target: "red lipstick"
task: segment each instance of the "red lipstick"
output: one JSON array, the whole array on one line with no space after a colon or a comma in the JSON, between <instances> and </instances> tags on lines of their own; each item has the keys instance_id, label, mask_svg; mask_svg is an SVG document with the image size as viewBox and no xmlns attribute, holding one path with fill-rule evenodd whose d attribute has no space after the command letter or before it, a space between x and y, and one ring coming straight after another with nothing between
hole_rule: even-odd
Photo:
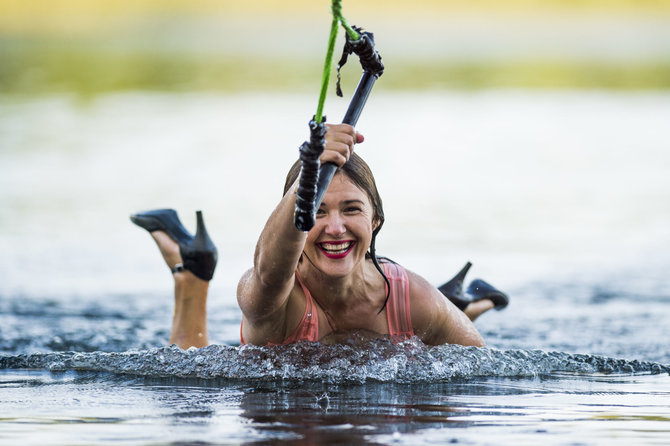
<instances>
[{"instance_id":1,"label":"red lipstick","mask_svg":"<svg viewBox=\"0 0 670 446\"><path fill-rule=\"evenodd\" d=\"M340 259L346 257L352 250L356 243L355 241L351 240L346 240L344 241L331 241L318 243L317 245L321 252L327 257L331 259Z\"/></svg>"}]
</instances>

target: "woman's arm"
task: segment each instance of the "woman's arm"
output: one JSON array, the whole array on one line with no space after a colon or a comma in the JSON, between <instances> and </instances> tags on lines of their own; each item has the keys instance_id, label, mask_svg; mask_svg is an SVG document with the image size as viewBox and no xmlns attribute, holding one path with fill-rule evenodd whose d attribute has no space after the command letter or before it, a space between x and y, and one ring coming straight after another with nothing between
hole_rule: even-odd
<instances>
[{"instance_id":1,"label":"woman's arm","mask_svg":"<svg viewBox=\"0 0 670 446\"><path fill-rule=\"evenodd\" d=\"M407 270L409 279L411 314L412 324L416 335L421 338L424 343L432 345L444 344L446 343L480 347L485 345L484 340L469 318L440 293L437 289L420 276Z\"/></svg>"},{"instance_id":2,"label":"woman's arm","mask_svg":"<svg viewBox=\"0 0 670 446\"><path fill-rule=\"evenodd\" d=\"M307 234L297 229L293 221L295 206L295 198L296 182L285 195L270 216L259 238L254 255L254 267L241 278L238 287L238 303L243 313L245 322L262 330L277 331L284 325L286 304L294 285L294 274L304 247ZM325 150L320 158L321 163L332 162L341 167L348 159L355 143L362 142L362 135L356 133L353 127L345 124L327 125Z\"/></svg>"},{"instance_id":3,"label":"woman's arm","mask_svg":"<svg viewBox=\"0 0 670 446\"><path fill-rule=\"evenodd\" d=\"M293 286L294 275L306 238L306 233L298 230L293 223L293 214L295 206L295 195L296 183L287 192L270 216L258 240L254 256L254 267L245 274L240 281L238 288L238 302L246 318L252 321L261 320L271 315L284 305Z\"/></svg>"}]
</instances>

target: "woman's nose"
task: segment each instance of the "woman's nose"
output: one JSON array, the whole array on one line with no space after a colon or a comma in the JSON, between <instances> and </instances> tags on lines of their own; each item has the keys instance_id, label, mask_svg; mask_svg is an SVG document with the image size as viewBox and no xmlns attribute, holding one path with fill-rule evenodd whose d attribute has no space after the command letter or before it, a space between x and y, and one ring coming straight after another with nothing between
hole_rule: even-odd
<instances>
[{"instance_id":1,"label":"woman's nose","mask_svg":"<svg viewBox=\"0 0 670 446\"><path fill-rule=\"evenodd\" d=\"M325 218L327 218L325 230L326 234L330 235L335 237L340 236L346 232L346 229L344 224L344 220L339 213L332 213Z\"/></svg>"}]
</instances>

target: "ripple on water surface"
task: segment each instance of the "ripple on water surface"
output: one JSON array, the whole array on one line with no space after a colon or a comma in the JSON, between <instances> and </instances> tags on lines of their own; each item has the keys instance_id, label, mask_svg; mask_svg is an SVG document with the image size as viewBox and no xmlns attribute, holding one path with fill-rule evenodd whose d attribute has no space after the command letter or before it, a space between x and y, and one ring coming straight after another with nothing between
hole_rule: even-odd
<instances>
[{"instance_id":1,"label":"ripple on water surface","mask_svg":"<svg viewBox=\"0 0 670 446\"><path fill-rule=\"evenodd\" d=\"M166 377L271 381L278 380L313 381L339 383L363 383L369 381L403 383L451 381L455 379L493 377L532 377L550 375L557 372L590 374L597 373L669 373L670 367L658 363L536 350L504 350L447 345L428 347L416 338L396 343L386 339L367 339L361 335L354 335L344 344L330 345L308 342L275 347L213 345L199 349L180 350L176 346L118 353L96 352L66 352L0 356L0 368L38 368L53 371L96 371L155 377Z\"/></svg>"}]
</instances>

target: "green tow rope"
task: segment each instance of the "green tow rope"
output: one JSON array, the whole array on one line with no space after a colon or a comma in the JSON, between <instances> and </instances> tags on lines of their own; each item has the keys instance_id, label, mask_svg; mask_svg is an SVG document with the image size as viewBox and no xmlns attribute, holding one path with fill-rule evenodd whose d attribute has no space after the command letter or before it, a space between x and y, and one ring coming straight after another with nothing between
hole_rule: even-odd
<instances>
[{"instance_id":1,"label":"green tow rope","mask_svg":"<svg viewBox=\"0 0 670 446\"><path fill-rule=\"evenodd\" d=\"M351 40L358 40L360 37L359 33L350 26L342 14L342 9L341 0L332 0L331 10L333 16L327 50L322 77L321 87L317 109L314 120L318 124L322 123L323 115L323 110L327 93L332 65L333 54L338 31L338 25L342 25Z\"/></svg>"}]
</instances>

